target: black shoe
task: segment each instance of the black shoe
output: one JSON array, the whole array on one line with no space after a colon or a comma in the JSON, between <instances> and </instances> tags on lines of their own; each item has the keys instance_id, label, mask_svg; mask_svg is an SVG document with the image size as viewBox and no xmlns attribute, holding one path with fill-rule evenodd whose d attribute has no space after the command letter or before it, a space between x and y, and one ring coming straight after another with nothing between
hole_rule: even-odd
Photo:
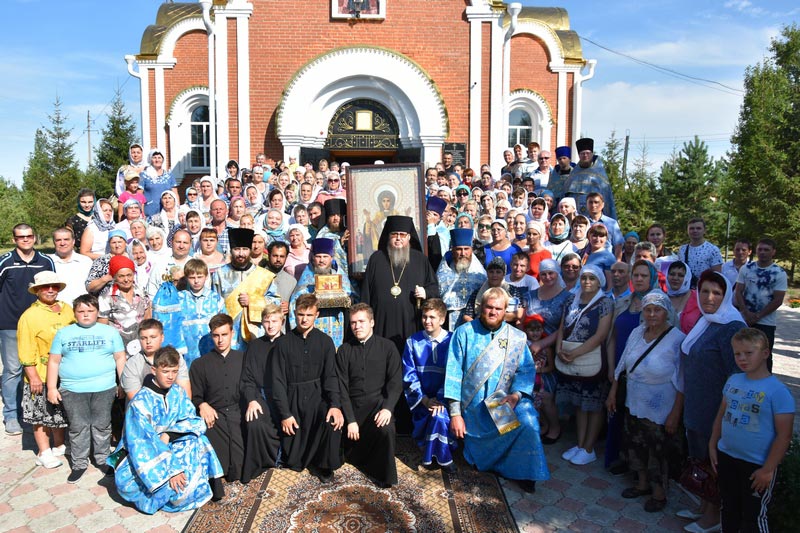
<instances>
[{"instance_id":1,"label":"black shoe","mask_svg":"<svg viewBox=\"0 0 800 533\"><path fill-rule=\"evenodd\" d=\"M625 461L618 460L613 463L608 469L609 473L614 476L619 476L624 474L629 471L629 467Z\"/></svg>"},{"instance_id":2,"label":"black shoe","mask_svg":"<svg viewBox=\"0 0 800 533\"><path fill-rule=\"evenodd\" d=\"M527 493L533 494L536 490L536 482L532 480L515 480L515 483L523 490Z\"/></svg>"},{"instance_id":3,"label":"black shoe","mask_svg":"<svg viewBox=\"0 0 800 533\"><path fill-rule=\"evenodd\" d=\"M621 496L626 499L633 499L638 497L652 494L652 486L645 489L640 489L636 487L629 487L622 491Z\"/></svg>"},{"instance_id":4,"label":"black shoe","mask_svg":"<svg viewBox=\"0 0 800 533\"><path fill-rule=\"evenodd\" d=\"M386 489L391 488L392 484L386 482L375 480L374 482L376 486L382 489Z\"/></svg>"},{"instance_id":5,"label":"black shoe","mask_svg":"<svg viewBox=\"0 0 800 533\"><path fill-rule=\"evenodd\" d=\"M211 501L216 502L222 500L225 496L225 492L223 483L221 478L210 478L209 482L212 492L212 496Z\"/></svg>"},{"instance_id":6,"label":"black shoe","mask_svg":"<svg viewBox=\"0 0 800 533\"><path fill-rule=\"evenodd\" d=\"M110 466L105 466L105 467L101 469L104 473L104 477L114 477L115 473L115 470Z\"/></svg>"},{"instance_id":7,"label":"black shoe","mask_svg":"<svg viewBox=\"0 0 800 533\"><path fill-rule=\"evenodd\" d=\"M454 474L456 473L458 469L455 463L456 462L451 462L450 464L441 466L442 471L443 471L449 474Z\"/></svg>"},{"instance_id":8,"label":"black shoe","mask_svg":"<svg viewBox=\"0 0 800 533\"><path fill-rule=\"evenodd\" d=\"M555 437L549 437L545 435L541 435L541 440L544 445L551 445L556 443L560 439L562 432L558 432L560 433Z\"/></svg>"},{"instance_id":9,"label":"black shoe","mask_svg":"<svg viewBox=\"0 0 800 533\"><path fill-rule=\"evenodd\" d=\"M86 468L79 469L73 469L69 475L67 479L67 483L73 484L77 483L82 478L86 471Z\"/></svg>"},{"instance_id":10,"label":"black shoe","mask_svg":"<svg viewBox=\"0 0 800 533\"><path fill-rule=\"evenodd\" d=\"M334 478L334 470L325 468L321 468L317 471L316 475L319 480L322 484L327 484L332 482Z\"/></svg>"}]
</instances>

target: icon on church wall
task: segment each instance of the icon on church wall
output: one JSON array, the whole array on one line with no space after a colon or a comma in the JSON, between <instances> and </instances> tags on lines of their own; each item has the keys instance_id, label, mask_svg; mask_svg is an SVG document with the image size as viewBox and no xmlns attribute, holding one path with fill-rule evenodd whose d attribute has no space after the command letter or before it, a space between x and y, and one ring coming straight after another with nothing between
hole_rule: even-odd
<instances>
[{"instance_id":1,"label":"icon on church wall","mask_svg":"<svg viewBox=\"0 0 800 533\"><path fill-rule=\"evenodd\" d=\"M408 216L412 218L423 247L426 243L425 197L423 191L423 168L421 164L388 164L380 165L347 166L347 220L351 235L349 243L350 273L363 273L370 255L377 249L380 236L388 216L397 215Z\"/></svg>"},{"instance_id":2,"label":"icon on church wall","mask_svg":"<svg viewBox=\"0 0 800 533\"><path fill-rule=\"evenodd\" d=\"M386 0L331 0L331 16L335 19L350 19L354 18L375 19L384 19L386 16Z\"/></svg>"}]
</instances>

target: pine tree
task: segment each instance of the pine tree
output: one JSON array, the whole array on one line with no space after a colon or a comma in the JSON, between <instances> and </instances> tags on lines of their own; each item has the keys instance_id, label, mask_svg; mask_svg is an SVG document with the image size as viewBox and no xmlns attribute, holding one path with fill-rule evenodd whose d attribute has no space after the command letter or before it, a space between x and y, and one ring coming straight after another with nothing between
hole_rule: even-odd
<instances>
[{"instance_id":1,"label":"pine tree","mask_svg":"<svg viewBox=\"0 0 800 533\"><path fill-rule=\"evenodd\" d=\"M795 25L783 28L780 37L773 40L770 48L771 56L746 70L744 83L745 93L739 116L739 123L732 139L733 147L730 156L730 179L724 195L729 199L735 235L746 237L754 241L763 236L771 236L778 244L778 257L796 260L800 255L800 241L796 238L800 230L800 29Z\"/></svg>"},{"instance_id":2,"label":"pine tree","mask_svg":"<svg viewBox=\"0 0 800 533\"><path fill-rule=\"evenodd\" d=\"M60 226L76 210L76 195L83 178L74 153L74 142L70 142L71 130L66 127L67 117L61 112L61 100L56 97L53 114L48 115L51 127L37 130L34 141L34 149L29 158L28 165L23 174L23 188L28 217L37 232L45 234Z\"/></svg>"},{"instance_id":3,"label":"pine tree","mask_svg":"<svg viewBox=\"0 0 800 533\"><path fill-rule=\"evenodd\" d=\"M129 158L129 146L136 141L136 126L131 116L126 109L118 88L111 105L111 111L108 116L108 120L101 133L102 139L96 154L94 165L101 180L108 180L112 189L118 168L127 163Z\"/></svg>"},{"instance_id":4,"label":"pine tree","mask_svg":"<svg viewBox=\"0 0 800 533\"><path fill-rule=\"evenodd\" d=\"M627 175L624 186L615 196L619 219L621 227L639 232L643 239L647 227L655 221L653 215L653 195L655 187L655 179L646 143L642 143L639 147L639 153L633 163L633 168Z\"/></svg>"},{"instance_id":5,"label":"pine tree","mask_svg":"<svg viewBox=\"0 0 800 533\"><path fill-rule=\"evenodd\" d=\"M16 185L0 176L0 211L3 215L0 219L0 243L7 244L13 244L12 232L13 226L17 224L28 220L26 215L24 203L23 193Z\"/></svg>"}]
</instances>

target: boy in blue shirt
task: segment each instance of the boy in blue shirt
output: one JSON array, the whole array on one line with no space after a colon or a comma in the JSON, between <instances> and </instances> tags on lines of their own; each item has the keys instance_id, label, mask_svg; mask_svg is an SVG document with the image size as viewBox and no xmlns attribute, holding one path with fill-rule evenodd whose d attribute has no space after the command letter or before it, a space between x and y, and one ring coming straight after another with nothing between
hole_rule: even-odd
<instances>
[{"instance_id":1,"label":"boy in blue shirt","mask_svg":"<svg viewBox=\"0 0 800 533\"><path fill-rule=\"evenodd\" d=\"M771 374L766 365L770 354L768 339L764 333L754 328L743 328L732 337L732 344L736 363L743 373L732 374L723 388L723 400L715 421L709 446L709 458L718 475L721 501L721 525L723 531L768 531L767 508L770 502L778 465L784 457L791 441L795 406L794 400L787 387Z\"/></svg>"}]
</instances>

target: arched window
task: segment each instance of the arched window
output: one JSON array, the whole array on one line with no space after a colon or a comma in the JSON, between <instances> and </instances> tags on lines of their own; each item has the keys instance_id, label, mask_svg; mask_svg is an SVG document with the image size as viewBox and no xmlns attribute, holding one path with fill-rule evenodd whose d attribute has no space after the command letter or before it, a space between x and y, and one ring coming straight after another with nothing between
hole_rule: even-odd
<instances>
[{"instance_id":1,"label":"arched window","mask_svg":"<svg viewBox=\"0 0 800 533\"><path fill-rule=\"evenodd\" d=\"M512 147L517 144L521 144L523 146L527 146L532 139L532 122L530 114L524 110L518 108L513 110L509 113L508 146Z\"/></svg>"},{"instance_id":2,"label":"arched window","mask_svg":"<svg viewBox=\"0 0 800 533\"><path fill-rule=\"evenodd\" d=\"M199 105L193 109L191 114L190 127L191 142L190 143L190 167L197 168L208 168L210 165L210 146L209 123L209 108L205 105Z\"/></svg>"}]
</instances>

